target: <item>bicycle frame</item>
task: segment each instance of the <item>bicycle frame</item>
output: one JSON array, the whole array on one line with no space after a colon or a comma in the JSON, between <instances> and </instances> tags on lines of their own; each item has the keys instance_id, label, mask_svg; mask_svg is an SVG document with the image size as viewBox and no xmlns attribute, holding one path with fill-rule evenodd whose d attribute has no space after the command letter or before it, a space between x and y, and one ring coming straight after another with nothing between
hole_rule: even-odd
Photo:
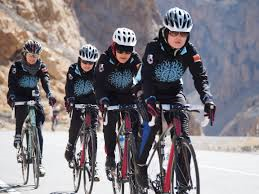
<instances>
[{"instance_id":1,"label":"bicycle frame","mask_svg":"<svg viewBox=\"0 0 259 194\"><path fill-rule=\"evenodd\" d=\"M121 163L121 172L116 172L121 175L119 178L119 182L120 182L124 183L129 181L129 178L130 174L128 165L129 157L129 150L131 145L130 142L131 136L133 135L132 130L132 124L130 116L129 111L137 108L138 107L134 104L135 105L127 105L123 106L119 105L110 106L106 108L106 111L110 111L115 110L119 112L120 116L121 126L119 127L116 139L117 144L119 148L120 159ZM125 136L125 141L123 151L119 142L119 138L120 134L126 135ZM108 122L108 116L106 112L105 111L104 122L105 126ZM112 175L116 177L116 174ZM135 158L132 159L135 160Z\"/></svg>"},{"instance_id":2,"label":"bicycle frame","mask_svg":"<svg viewBox=\"0 0 259 194\"><path fill-rule=\"evenodd\" d=\"M23 132L26 136L28 133L28 142L27 146L28 160L29 162L33 160L32 159L34 156L35 158L37 164L36 167L37 167L36 171L34 175L36 179L35 186L35 188L37 188L39 184L39 161L41 158L41 153L40 149L38 133L36 125L36 121L35 104L37 104L37 102L33 100L29 101L19 102L15 102L15 106L26 105L28 106L29 110L28 114L25 120L25 122L26 126L22 129L22 134ZM33 156L34 150L35 148L36 150L36 154L37 155ZM26 184L28 180L28 174L25 183ZM27 134L26 132L27 129ZM34 146L33 144L34 141ZM36 141L35 139L36 137Z\"/></svg>"},{"instance_id":3,"label":"bicycle frame","mask_svg":"<svg viewBox=\"0 0 259 194\"><path fill-rule=\"evenodd\" d=\"M77 109L81 109L81 118L83 121L81 128L82 129L78 132L83 136L83 139L81 139L82 145L81 150L81 154L82 152L80 159L80 167L83 168L85 163L86 158L85 153L85 146L86 146L84 142L87 142L87 134L89 133L91 126L91 121L92 119L89 111L86 111L88 107L89 108L99 108L95 105L85 104L75 104L75 108ZM85 130L82 130L83 129Z\"/></svg>"},{"instance_id":4,"label":"bicycle frame","mask_svg":"<svg viewBox=\"0 0 259 194\"><path fill-rule=\"evenodd\" d=\"M154 156L156 151L161 147L161 143L165 137L169 130L174 129L174 133L173 134L171 148L170 146L169 158L165 175L163 171L161 173L162 176L161 179L162 192L165 193L170 193L170 184L172 167L173 163L173 159L175 154L175 147L177 139L182 136L181 121L177 118L177 114L176 113L173 117L172 121L166 129L162 129L162 133L159 137L159 138L155 144L153 151L149 160L147 164L149 166ZM161 119L164 119L164 112L166 111L170 111L173 109L173 105L167 104L160 104L162 110L161 113ZM199 110L195 109L189 109L189 106L185 106L185 111L199 112ZM151 119L154 120L154 118Z\"/></svg>"},{"instance_id":5,"label":"bicycle frame","mask_svg":"<svg viewBox=\"0 0 259 194\"><path fill-rule=\"evenodd\" d=\"M15 106L23 105L27 105L29 107L29 111L28 115L25 120L25 124L26 122L27 126L29 122L30 126L25 127L28 132L28 145L29 159L31 159L32 155L32 137L33 133L32 128L36 129L36 121L35 106L36 102L32 100L31 101L19 102L15 102ZM37 131L34 132L37 133Z\"/></svg>"},{"instance_id":6,"label":"bicycle frame","mask_svg":"<svg viewBox=\"0 0 259 194\"><path fill-rule=\"evenodd\" d=\"M73 176L74 186L75 192L77 192L80 186L81 176L82 173L83 175L84 183L84 187L85 193L91 193L93 188L94 176L95 166L96 156L95 143L95 139L93 139L93 135L92 120L92 116L91 111L94 109L98 109L97 105L85 104L76 104L75 103L74 108L78 110L81 110L81 115L80 117L82 121L83 121L80 129L78 134L78 138L80 138L80 142L75 152L72 162L69 163L69 167L73 169ZM89 160L87 160L87 150L91 155L88 156ZM87 181L89 181L89 185L85 185ZM85 164L87 164L88 161L89 166ZM89 151L90 148L90 153Z\"/></svg>"}]
</instances>

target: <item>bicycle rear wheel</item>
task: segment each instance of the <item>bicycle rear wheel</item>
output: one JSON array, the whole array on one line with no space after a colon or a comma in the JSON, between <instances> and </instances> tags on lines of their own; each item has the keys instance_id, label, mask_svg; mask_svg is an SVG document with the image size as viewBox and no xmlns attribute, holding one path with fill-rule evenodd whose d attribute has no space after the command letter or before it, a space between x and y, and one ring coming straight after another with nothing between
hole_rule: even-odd
<instances>
[{"instance_id":1,"label":"bicycle rear wheel","mask_svg":"<svg viewBox=\"0 0 259 194\"><path fill-rule=\"evenodd\" d=\"M23 178L23 183L25 186L28 182L29 176L29 161L28 144L28 133L23 130L22 133L22 145L18 152L18 154L21 159L22 174Z\"/></svg>"},{"instance_id":2,"label":"bicycle rear wheel","mask_svg":"<svg viewBox=\"0 0 259 194\"><path fill-rule=\"evenodd\" d=\"M32 128L33 133L32 146L32 157L33 167L34 183L35 184L34 188L37 189L39 185L39 178L40 174L39 170L40 160L40 149L38 133L37 132L37 128L35 127Z\"/></svg>"},{"instance_id":3,"label":"bicycle rear wheel","mask_svg":"<svg viewBox=\"0 0 259 194\"><path fill-rule=\"evenodd\" d=\"M91 130L89 134L88 132L87 135L85 139L85 143L84 164L84 190L86 194L91 194L93 186L95 175L96 156L95 149L96 141L94 135L94 134ZM87 157L88 156L90 157Z\"/></svg>"},{"instance_id":4,"label":"bicycle rear wheel","mask_svg":"<svg viewBox=\"0 0 259 194\"><path fill-rule=\"evenodd\" d=\"M192 144L185 140L186 139L182 139L177 141L179 143L177 143L175 155L172 167L171 176L171 194L175 194L183 192L187 192L189 194L200 194L200 190L199 171L196 156Z\"/></svg>"}]
</instances>

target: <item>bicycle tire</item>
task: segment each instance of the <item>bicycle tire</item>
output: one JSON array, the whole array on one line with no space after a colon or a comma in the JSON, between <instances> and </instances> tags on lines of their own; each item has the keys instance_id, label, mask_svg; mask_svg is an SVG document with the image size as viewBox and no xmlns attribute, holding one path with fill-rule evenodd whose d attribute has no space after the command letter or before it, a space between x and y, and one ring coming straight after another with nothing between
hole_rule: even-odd
<instances>
[{"instance_id":1,"label":"bicycle tire","mask_svg":"<svg viewBox=\"0 0 259 194\"><path fill-rule=\"evenodd\" d=\"M159 142L156 147L152 154L153 154L152 159L153 160L149 161L148 169L148 173L150 177L150 179L149 181L151 186L150 188L156 193L162 193L163 191L163 187L165 172L166 169L163 168L163 164L165 155L164 151L164 147L161 146L160 142ZM162 148L163 150L163 156L162 153ZM158 164L160 165L157 165Z\"/></svg>"},{"instance_id":2,"label":"bicycle tire","mask_svg":"<svg viewBox=\"0 0 259 194\"><path fill-rule=\"evenodd\" d=\"M135 178L136 177L135 172L135 168L136 168L135 164L136 158L135 159L136 154L136 150L135 137L134 139L133 134L131 134L129 143L128 156L128 166L129 180L130 194L135 194L139 192L139 188Z\"/></svg>"},{"instance_id":3,"label":"bicycle tire","mask_svg":"<svg viewBox=\"0 0 259 194\"><path fill-rule=\"evenodd\" d=\"M80 185L81 180L81 176L82 170L79 165L79 161L75 158L72 160L74 160L73 169L73 181L74 189L75 193L78 192Z\"/></svg>"},{"instance_id":4,"label":"bicycle tire","mask_svg":"<svg viewBox=\"0 0 259 194\"><path fill-rule=\"evenodd\" d=\"M37 129L36 127L32 127L33 135L32 151L33 157L32 156L33 166L34 183L35 184L34 188L37 189L39 185L39 180L40 174L39 170L40 160L40 150L39 139L37 131Z\"/></svg>"},{"instance_id":5,"label":"bicycle tire","mask_svg":"<svg viewBox=\"0 0 259 194\"><path fill-rule=\"evenodd\" d=\"M199 171L195 152L193 147L191 143L184 139L179 139L181 140L177 140L176 147L175 158L174 156L171 174L171 194L176 194L177 192L186 191L191 194L200 194L200 188ZM184 165L180 167L179 164Z\"/></svg>"},{"instance_id":6,"label":"bicycle tire","mask_svg":"<svg viewBox=\"0 0 259 194\"><path fill-rule=\"evenodd\" d=\"M95 148L96 140L95 140L93 131L90 131L87 137L85 137L85 152L84 157L85 155L84 164L84 190L86 194L91 194L93 187L95 171L96 156L95 152ZM90 153L91 155L91 159L90 161L90 157L87 157ZM86 159L88 158L88 160Z\"/></svg>"},{"instance_id":7,"label":"bicycle tire","mask_svg":"<svg viewBox=\"0 0 259 194\"><path fill-rule=\"evenodd\" d=\"M76 146L76 151L78 150L80 151L76 152L73 158L73 184L75 193L78 192L80 185L81 181L81 177L82 171L83 170L80 165L81 156L82 152L82 147L81 143L83 140L83 139L81 135L79 137L79 141L77 141Z\"/></svg>"},{"instance_id":8,"label":"bicycle tire","mask_svg":"<svg viewBox=\"0 0 259 194\"><path fill-rule=\"evenodd\" d=\"M24 132L26 131L24 129L22 132L22 145L19 151L21 159L22 159L21 167L22 169L23 183L25 186L28 182L29 176L29 167L30 165L29 160L28 143L28 133Z\"/></svg>"}]
</instances>

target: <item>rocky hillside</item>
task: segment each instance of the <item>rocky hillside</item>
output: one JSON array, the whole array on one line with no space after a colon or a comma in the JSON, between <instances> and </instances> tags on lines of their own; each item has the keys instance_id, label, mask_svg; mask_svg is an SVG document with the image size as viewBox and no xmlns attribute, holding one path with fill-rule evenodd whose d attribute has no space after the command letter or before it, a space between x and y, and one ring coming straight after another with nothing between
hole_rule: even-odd
<instances>
[{"instance_id":1,"label":"rocky hillside","mask_svg":"<svg viewBox=\"0 0 259 194\"><path fill-rule=\"evenodd\" d=\"M160 16L156 5L154 0L130 0L124 1L108 0L100 1L88 0L86 1L74 1L73 6L74 9L79 22L79 26L81 35L88 41L93 43L102 51L108 47L111 43L112 39L112 34L116 28L124 26L133 29L136 34L138 41L136 48L136 50L143 54L144 50L144 46L148 41L152 39L158 29L157 24L160 24L161 22Z\"/></svg>"},{"instance_id":2,"label":"rocky hillside","mask_svg":"<svg viewBox=\"0 0 259 194\"><path fill-rule=\"evenodd\" d=\"M61 0L51 1L53 0L42 1L26 0L28 1L18 0L0 0L0 82L0 129L5 128L14 129L13 121L10 118L11 113L6 101L8 74L9 69L14 60L18 59L20 56L21 47L27 39L36 39L42 43L44 50L41 56L43 60L48 66L49 72L51 76L51 86L57 99L62 112L61 117L65 123L65 128L68 128L68 118L63 106L65 76L69 65L77 60L77 53L81 45L87 41L94 44L102 51L110 45L113 32L117 27L128 27L133 29L136 33L139 45L136 49L143 54L144 45L154 36L154 32L158 29L157 24L160 20L160 16L153 0L131 0L123 3L119 3L114 0L106 0L99 3L91 0L83 1ZM47 101L43 97L43 104L46 109L47 119L51 116ZM194 134L200 135L200 129L194 120L193 122L196 125ZM49 123L45 125L48 127ZM43 91L41 91L44 97Z\"/></svg>"},{"instance_id":3,"label":"rocky hillside","mask_svg":"<svg viewBox=\"0 0 259 194\"><path fill-rule=\"evenodd\" d=\"M209 128L204 132L208 134L241 135L253 135L255 130L252 126L255 126L259 118L257 97L252 100L248 97L259 95L259 89L258 85L259 79L259 62L258 58L259 48L259 36L258 32L259 20L259 1L251 0L244 1L240 0L224 0L220 1L208 0L185 0L181 1L173 0L157 0L158 7L163 15L169 7L177 6L189 10L193 18L194 26L191 36L191 40L196 46L199 51L208 70L212 93L214 94L217 107L216 123L215 127ZM193 90L193 82L190 76L184 80L187 93Z\"/></svg>"}]
</instances>

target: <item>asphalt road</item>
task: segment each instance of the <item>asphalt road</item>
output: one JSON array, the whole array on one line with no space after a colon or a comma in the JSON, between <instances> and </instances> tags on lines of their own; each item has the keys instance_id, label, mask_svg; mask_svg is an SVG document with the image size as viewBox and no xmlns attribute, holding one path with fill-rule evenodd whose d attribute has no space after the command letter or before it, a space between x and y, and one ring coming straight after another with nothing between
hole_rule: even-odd
<instances>
[{"instance_id":1,"label":"asphalt road","mask_svg":"<svg viewBox=\"0 0 259 194\"><path fill-rule=\"evenodd\" d=\"M68 132L55 132L55 133L48 131L44 132L44 156L43 163L46 169L47 173L45 177L40 179L40 186L36 191L33 187L33 182L32 178L26 186L22 185L22 179L20 165L17 164L16 159L16 150L12 147L14 131L0 131L0 193L19 194L72 194L73 192L72 172L68 167L63 155L68 136ZM205 151L196 150L199 165L201 181L201 194L242 194L247 193L251 194L258 193L259 189L259 153L232 153ZM104 144L102 133L100 133L98 137L98 170L101 180L101 181L94 184L93 194L112 194L111 184L106 179L104 168L105 159ZM84 193L82 188L78 193Z\"/></svg>"}]
</instances>

